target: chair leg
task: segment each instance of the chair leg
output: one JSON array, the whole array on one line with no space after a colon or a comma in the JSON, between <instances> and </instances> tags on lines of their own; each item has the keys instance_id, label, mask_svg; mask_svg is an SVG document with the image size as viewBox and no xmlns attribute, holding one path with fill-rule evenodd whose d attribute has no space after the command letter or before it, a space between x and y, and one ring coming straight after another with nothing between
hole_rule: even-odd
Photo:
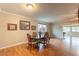
<instances>
[{"instance_id":1,"label":"chair leg","mask_svg":"<svg viewBox=\"0 0 79 59\"><path fill-rule=\"evenodd\" d=\"M33 49L33 44L31 46Z\"/></svg>"},{"instance_id":2,"label":"chair leg","mask_svg":"<svg viewBox=\"0 0 79 59\"><path fill-rule=\"evenodd\" d=\"M28 44L28 48L30 49L31 45L32 44Z\"/></svg>"}]
</instances>

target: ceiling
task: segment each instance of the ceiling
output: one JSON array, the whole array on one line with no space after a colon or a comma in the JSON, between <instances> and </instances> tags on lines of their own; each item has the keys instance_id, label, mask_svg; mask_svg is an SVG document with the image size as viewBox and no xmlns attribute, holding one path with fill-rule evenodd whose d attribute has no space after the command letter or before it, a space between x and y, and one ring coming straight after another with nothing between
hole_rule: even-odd
<instances>
[{"instance_id":1,"label":"ceiling","mask_svg":"<svg viewBox=\"0 0 79 59\"><path fill-rule=\"evenodd\" d=\"M76 12L77 14L78 4L76 3L38 3L34 4L35 7L34 8L36 9L28 11L25 3L0 3L0 7L1 11L5 11L13 13L18 14L25 16L36 18L39 22L50 22L48 23L52 22L51 23L63 21L71 19L77 16Z\"/></svg>"}]
</instances>

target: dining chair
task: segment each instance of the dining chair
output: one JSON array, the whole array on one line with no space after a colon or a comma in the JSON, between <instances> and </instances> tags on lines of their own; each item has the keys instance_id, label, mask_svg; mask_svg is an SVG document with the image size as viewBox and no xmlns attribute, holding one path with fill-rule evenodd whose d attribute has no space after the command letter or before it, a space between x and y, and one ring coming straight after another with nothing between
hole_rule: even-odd
<instances>
[{"instance_id":1,"label":"dining chair","mask_svg":"<svg viewBox=\"0 0 79 59\"><path fill-rule=\"evenodd\" d=\"M48 44L49 44L50 39L48 31L47 33L46 31L44 36L45 40L45 43Z\"/></svg>"},{"instance_id":2,"label":"dining chair","mask_svg":"<svg viewBox=\"0 0 79 59\"><path fill-rule=\"evenodd\" d=\"M33 38L37 38L37 33L35 32L33 32L32 35Z\"/></svg>"},{"instance_id":3,"label":"dining chair","mask_svg":"<svg viewBox=\"0 0 79 59\"><path fill-rule=\"evenodd\" d=\"M34 47L36 46L38 42L37 41L33 41L33 39L32 39L30 34L27 34L28 42L28 46L31 47L29 46Z\"/></svg>"}]
</instances>

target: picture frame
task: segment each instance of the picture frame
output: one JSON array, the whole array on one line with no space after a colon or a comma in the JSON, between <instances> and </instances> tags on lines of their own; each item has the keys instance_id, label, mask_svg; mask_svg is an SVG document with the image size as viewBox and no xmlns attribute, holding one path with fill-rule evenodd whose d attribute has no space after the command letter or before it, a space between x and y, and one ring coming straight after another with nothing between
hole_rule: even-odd
<instances>
[{"instance_id":1,"label":"picture frame","mask_svg":"<svg viewBox=\"0 0 79 59\"><path fill-rule=\"evenodd\" d=\"M31 30L36 30L36 26L32 25L31 28Z\"/></svg>"},{"instance_id":2,"label":"picture frame","mask_svg":"<svg viewBox=\"0 0 79 59\"><path fill-rule=\"evenodd\" d=\"M8 23L7 26L7 30L17 30L17 24Z\"/></svg>"},{"instance_id":3,"label":"picture frame","mask_svg":"<svg viewBox=\"0 0 79 59\"><path fill-rule=\"evenodd\" d=\"M30 21L28 21L20 20L20 30L30 30Z\"/></svg>"}]
</instances>

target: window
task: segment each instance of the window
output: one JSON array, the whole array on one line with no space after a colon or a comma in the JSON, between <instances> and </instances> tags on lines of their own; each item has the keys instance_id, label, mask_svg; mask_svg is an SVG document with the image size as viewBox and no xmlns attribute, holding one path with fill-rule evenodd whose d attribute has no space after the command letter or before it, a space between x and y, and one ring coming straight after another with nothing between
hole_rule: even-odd
<instances>
[{"instance_id":1,"label":"window","mask_svg":"<svg viewBox=\"0 0 79 59\"><path fill-rule=\"evenodd\" d=\"M43 24L38 24L38 32L47 32L47 26Z\"/></svg>"},{"instance_id":2,"label":"window","mask_svg":"<svg viewBox=\"0 0 79 59\"><path fill-rule=\"evenodd\" d=\"M63 37L65 40L65 44L66 42L67 46L72 47L70 46L77 48L79 48L79 25L67 25L69 26L64 26L63 28L63 32L65 32L65 35Z\"/></svg>"},{"instance_id":3,"label":"window","mask_svg":"<svg viewBox=\"0 0 79 59\"><path fill-rule=\"evenodd\" d=\"M71 28L71 27L66 26L64 27L63 28L63 32L70 32Z\"/></svg>"},{"instance_id":4,"label":"window","mask_svg":"<svg viewBox=\"0 0 79 59\"><path fill-rule=\"evenodd\" d=\"M41 33L41 37L44 37L44 33L47 32L47 25L43 24L38 24L38 33ZM38 35L38 37L39 37L39 36Z\"/></svg>"},{"instance_id":5,"label":"window","mask_svg":"<svg viewBox=\"0 0 79 59\"><path fill-rule=\"evenodd\" d=\"M73 26L72 28L72 32L79 32L79 26Z\"/></svg>"}]
</instances>

